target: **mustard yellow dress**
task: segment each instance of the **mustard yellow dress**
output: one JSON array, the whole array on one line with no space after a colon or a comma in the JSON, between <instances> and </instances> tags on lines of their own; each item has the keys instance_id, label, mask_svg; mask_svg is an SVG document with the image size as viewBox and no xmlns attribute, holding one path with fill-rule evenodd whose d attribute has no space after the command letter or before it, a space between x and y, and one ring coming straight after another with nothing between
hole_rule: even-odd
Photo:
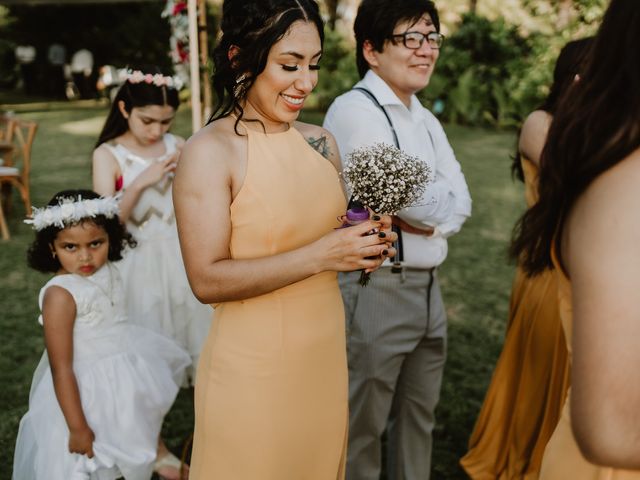
<instances>
[{"instance_id":1,"label":"mustard yellow dress","mask_svg":"<svg viewBox=\"0 0 640 480\"><path fill-rule=\"evenodd\" d=\"M348 419L348 389L344 310L335 272L324 272L261 296L216 305L212 327L201 354L195 389L195 428L190 480L330 480L343 479ZM230 206L232 231L229 250L233 259L248 259L275 255L309 244L339 226L338 216L344 213L346 204L338 175L332 163L315 151L292 125L286 132L271 134L248 130L248 164L244 184Z\"/></svg>"},{"instance_id":2,"label":"mustard yellow dress","mask_svg":"<svg viewBox=\"0 0 640 480\"><path fill-rule=\"evenodd\" d=\"M522 270L518 267L512 289L509 317L504 345L469 442L469 450L460 462L469 477L475 480L504 479L537 479L544 449L557 424L569 383L569 368L568 357L558 309L557 292L557 276L555 270L548 270L530 279ZM537 167L530 161L523 157L522 162L525 180L525 197L529 207L537 201Z\"/></svg>"},{"instance_id":3,"label":"mustard yellow dress","mask_svg":"<svg viewBox=\"0 0 640 480\"><path fill-rule=\"evenodd\" d=\"M571 392L569 389L559 422L548 443L544 453L539 480L640 480L640 471L621 470L608 467L598 466L588 462L582 455L572 433L570 418L570 398ZM554 249L552 252L552 258L558 274L558 289L560 314L569 352L571 358L572 318L572 295L570 282L559 265Z\"/></svg>"}]
</instances>

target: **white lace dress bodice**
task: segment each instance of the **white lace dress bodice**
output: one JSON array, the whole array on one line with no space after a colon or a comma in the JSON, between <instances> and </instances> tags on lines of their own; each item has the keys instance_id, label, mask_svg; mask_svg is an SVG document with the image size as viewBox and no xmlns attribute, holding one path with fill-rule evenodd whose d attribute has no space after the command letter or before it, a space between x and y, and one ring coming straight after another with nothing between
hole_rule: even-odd
<instances>
[{"instance_id":1,"label":"white lace dress bodice","mask_svg":"<svg viewBox=\"0 0 640 480\"><path fill-rule=\"evenodd\" d=\"M140 196L127 221L127 228L138 240L142 241L160 236L177 236L175 229L175 219L172 198L172 174L166 174L163 179L145 190ZM168 133L163 136L163 142L165 146L165 153L159 157L149 158L142 157L132 152L122 145L115 143L109 143L105 144L115 157L122 173L122 187L125 191L135 178L153 163L163 161L175 154L177 141L175 136Z\"/></svg>"}]
</instances>

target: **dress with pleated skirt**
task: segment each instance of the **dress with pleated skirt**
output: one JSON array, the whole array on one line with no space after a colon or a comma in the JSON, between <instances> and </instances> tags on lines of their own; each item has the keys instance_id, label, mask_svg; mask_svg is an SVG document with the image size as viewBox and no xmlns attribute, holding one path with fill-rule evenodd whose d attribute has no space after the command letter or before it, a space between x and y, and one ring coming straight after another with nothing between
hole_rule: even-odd
<instances>
[{"instance_id":1,"label":"dress with pleated skirt","mask_svg":"<svg viewBox=\"0 0 640 480\"><path fill-rule=\"evenodd\" d=\"M513 285L506 337L488 390L469 442L469 450L460 463L468 475L475 480L504 479L523 479L532 480L538 477L544 449L558 422L569 384L569 366L567 350L558 309L557 276L555 270L547 270L531 279L518 267ZM523 156L522 163L525 180L525 197L529 207L537 201L537 166Z\"/></svg>"},{"instance_id":2,"label":"dress with pleated skirt","mask_svg":"<svg viewBox=\"0 0 640 480\"><path fill-rule=\"evenodd\" d=\"M582 480L640 480L640 470L630 471L595 465L587 461L581 453L572 432L570 416L570 399L571 391L569 389L559 422L545 449L540 474L540 480L567 480L571 479ZM559 308L570 357L571 353L572 327L573 321L571 284L558 261L555 248L552 248L552 259L558 273Z\"/></svg>"},{"instance_id":3,"label":"dress with pleated skirt","mask_svg":"<svg viewBox=\"0 0 640 480\"><path fill-rule=\"evenodd\" d=\"M345 340L344 310L335 272L323 272L269 293L248 299L217 304L212 327L201 354L195 389L195 429L190 480L330 480L343 479L348 419L348 385ZM249 259L270 256L296 249L318 239L340 225L337 217L344 213L346 204L338 175L333 165L312 148L293 126L285 132L273 134L247 129L248 161L244 183L230 207L231 225L230 253L233 259Z\"/></svg>"}]
</instances>

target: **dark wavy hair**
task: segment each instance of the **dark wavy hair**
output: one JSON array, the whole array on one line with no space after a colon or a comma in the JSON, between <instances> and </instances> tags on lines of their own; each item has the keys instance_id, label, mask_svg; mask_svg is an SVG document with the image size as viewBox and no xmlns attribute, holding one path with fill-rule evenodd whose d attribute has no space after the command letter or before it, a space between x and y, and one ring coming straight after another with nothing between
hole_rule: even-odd
<instances>
[{"instance_id":1,"label":"dark wavy hair","mask_svg":"<svg viewBox=\"0 0 640 480\"><path fill-rule=\"evenodd\" d=\"M118 106L119 101L123 101L125 110L130 113L134 107L144 107L152 105L156 105L163 106L168 105L177 110L180 104L179 96L177 89L164 86L158 86L144 82L132 83L127 80L119 89L112 103L110 110L95 147L96 148L102 144L123 134L128 130L128 125L127 121L123 116ZM164 74L159 68L154 66L139 67L132 70L139 70L146 74Z\"/></svg>"},{"instance_id":2,"label":"dark wavy hair","mask_svg":"<svg viewBox=\"0 0 640 480\"><path fill-rule=\"evenodd\" d=\"M322 45L324 41L324 26L317 3L313 0L225 0L223 4L221 27L222 35L213 52L214 73L213 85L217 98L213 113L208 123L237 112L236 128L243 114L242 104L257 77L264 71L270 50L274 44L284 37L293 23L297 21L311 22L316 26ZM231 47L236 47L237 51L230 60L229 55Z\"/></svg>"},{"instance_id":3,"label":"dark wavy hair","mask_svg":"<svg viewBox=\"0 0 640 480\"><path fill-rule=\"evenodd\" d=\"M376 51L382 52L386 41L390 40L394 30L398 24L406 22L415 23L425 14L429 15L437 31L440 32L440 23L438 14L435 4L429 0L363 0L360 4L354 24L354 30L356 41L356 61L359 74L362 79L370 67L363 54L363 43L368 40Z\"/></svg>"},{"instance_id":4,"label":"dark wavy hair","mask_svg":"<svg viewBox=\"0 0 640 480\"><path fill-rule=\"evenodd\" d=\"M561 263L560 243L568 214L578 198L597 177L620 162L640 146L640 93L637 88L640 83L640 63L638 53L640 42L640 3L636 0L612 0L595 39L581 80L561 99L549 131L546 144L542 152L538 203L527 211L516 226L511 247L511 255L519 260L529 274L535 274L552 265L551 250L553 242Z\"/></svg>"},{"instance_id":5,"label":"dark wavy hair","mask_svg":"<svg viewBox=\"0 0 640 480\"><path fill-rule=\"evenodd\" d=\"M553 116L556 112L559 102L562 97L574 83L575 76L583 71L589 50L593 43L593 36L569 42L561 49L555 65L553 75L553 81L548 95L544 101L536 110L542 110ZM514 157L511 169L512 175L522 181L524 181L524 174L521 163L521 156L519 151L516 147L516 153Z\"/></svg>"},{"instance_id":6,"label":"dark wavy hair","mask_svg":"<svg viewBox=\"0 0 640 480\"><path fill-rule=\"evenodd\" d=\"M27 254L27 262L30 267L41 272L56 272L62 267L58 259L52 255L53 243L58 234L63 228L51 225L35 233L35 239L28 249ZM108 260L117 261L122 259L122 253L125 247L133 248L138 244L117 217L108 218L102 214L91 218L83 219L80 223L90 222L104 229L109 239ZM91 190L78 189L74 190L65 190L58 193L48 202L47 206L55 206L65 199L71 199L75 201L102 198L97 193Z\"/></svg>"}]
</instances>

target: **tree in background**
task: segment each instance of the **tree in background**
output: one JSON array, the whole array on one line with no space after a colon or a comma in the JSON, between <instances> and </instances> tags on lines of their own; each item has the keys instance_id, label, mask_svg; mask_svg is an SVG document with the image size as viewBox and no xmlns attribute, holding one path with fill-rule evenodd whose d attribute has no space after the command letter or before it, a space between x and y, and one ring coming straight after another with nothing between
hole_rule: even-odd
<instances>
[{"instance_id":1,"label":"tree in background","mask_svg":"<svg viewBox=\"0 0 640 480\"><path fill-rule=\"evenodd\" d=\"M423 91L423 98L444 120L467 124L506 127L518 126L525 115L536 107L546 95L551 79L552 67L561 47L569 40L590 35L595 31L608 1L604 0L435 0L441 15L442 30L447 38L429 89ZM152 63L171 70L171 60L169 56L170 30L167 20L160 17L164 2L82 5L49 5L0 7L0 65L4 66L13 63L13 50L17 44L28 43L35 45L38 52L37 63L44 65L47 46L54 41L64 44L69 55L80 48L87 48L93 52L96 65L109 64L124 66L129 64ZM314 96L316 108L323 109L335 97L351 87L357 79L354 61L352 25L360 0L319 0L327 22L327 40L323 57L323 72ZM216 38L215 32L221 10L222 0L207 0L208 7L209 51ZM0 86L11 87L15 75L1 73ZM2 67L2 72L13 71Z\"/></svg>"},{"instance_id":2,"label":"tree in background","mask_svg":"<svg viewBox=\"0 0 640 480\"><path fill-rule=\"evenodd\" d=\"M455 123L501 127L518 127L528 113L539 105L546 96L551 82L553 65L562 46L568 41L594 34L608 1L604 0L564 0L560 2L544 0L478 0L476 14L465 13L447 38L429 89L424 92L425 100L440 105L442 118Z\"/></svg>"}]
</instances>

